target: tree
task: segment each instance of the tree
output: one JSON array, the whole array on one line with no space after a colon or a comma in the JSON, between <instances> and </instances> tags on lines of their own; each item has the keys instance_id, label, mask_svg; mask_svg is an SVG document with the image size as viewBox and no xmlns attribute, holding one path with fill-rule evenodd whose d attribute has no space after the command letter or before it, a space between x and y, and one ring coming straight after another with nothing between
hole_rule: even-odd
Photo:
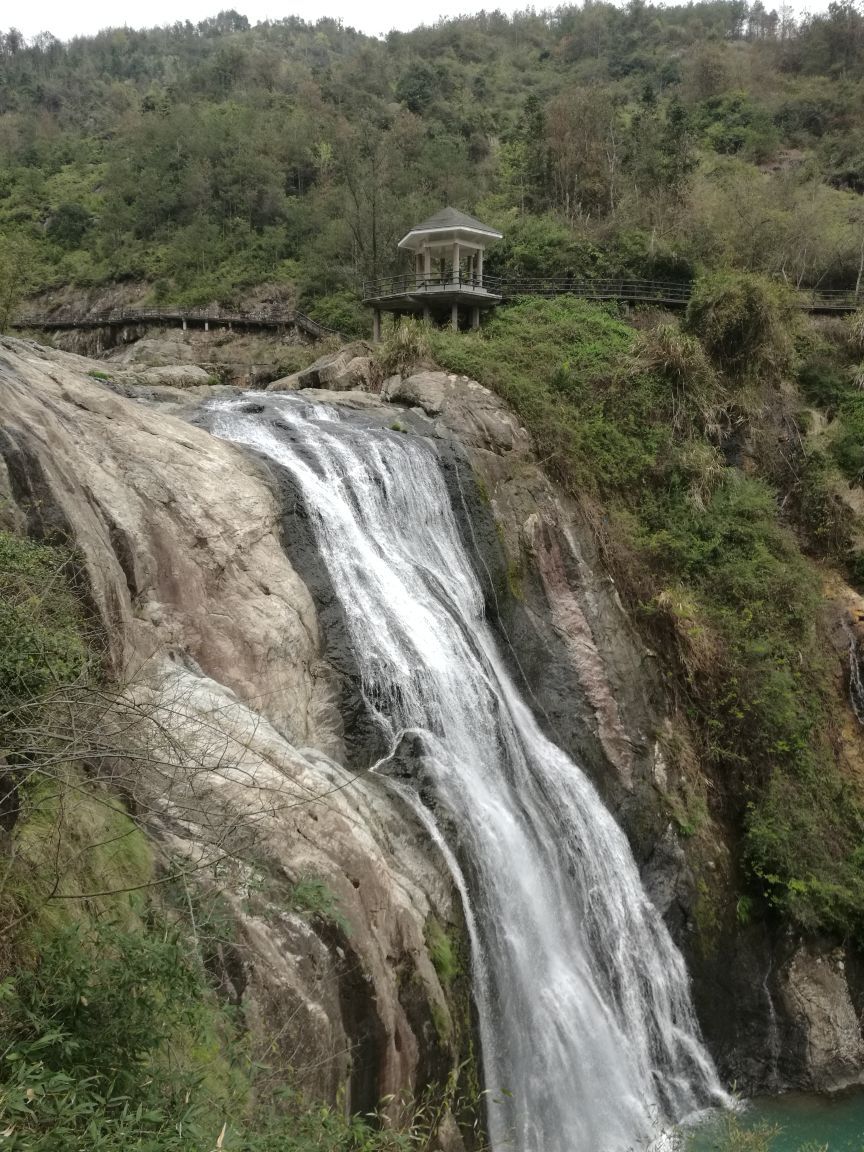
<instances>
[{"instance_id":1,"label":"tree","mask_svg":"<svg viewBox=\"0 0 864 1152\"><path fill-rule=\"evenodd\" d=\"M15 317L21 302L31 289L34 282L35 249L32 244L21 238L4 237L0 234L0 332L4 332Z\"/></svg>"}]
</instances>

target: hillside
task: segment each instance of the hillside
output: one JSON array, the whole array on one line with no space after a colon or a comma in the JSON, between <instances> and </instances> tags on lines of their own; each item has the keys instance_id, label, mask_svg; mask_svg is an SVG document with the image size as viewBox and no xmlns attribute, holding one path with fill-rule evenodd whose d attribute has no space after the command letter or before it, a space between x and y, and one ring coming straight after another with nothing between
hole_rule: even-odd
<instances>
[{"instance_id":1,"label":"hillside","mask_svg":"<svg viewBox=\"0 0 864 1152\"><path fill-rule=\"evenodd\" d=\"M3 248L0 318L18 295L74 287L82 294L122 281L126 297L192 302L287 297L324 322L351 332L363 323L354 303L359 280L392 269L398 235L445 203L457 204L503 229L506 238L487 271L609 273L686 279L698 268L728 266L763 272L792 284L855 287L864 255L862 103L864 96L864 18L851 0L800 21L737 0L658 8L635 0L622 9L602 2L507 18L495 13L454 20L376 41L326 19L313 26L293 18L252 26L238 13L149 31L116 30L62 44L45 35L29 45L13 29L0 38L0 232Z\"/></svg>"}]
</instances>

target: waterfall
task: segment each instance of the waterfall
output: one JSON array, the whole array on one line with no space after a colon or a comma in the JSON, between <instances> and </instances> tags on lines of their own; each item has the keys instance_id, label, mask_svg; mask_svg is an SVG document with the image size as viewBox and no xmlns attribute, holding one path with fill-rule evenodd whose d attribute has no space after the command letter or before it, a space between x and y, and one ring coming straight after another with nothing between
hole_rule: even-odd
<instances>
[{"instance_id":1,"label":"waterfall","mask_svg":"<svg viewBox=\"0 0 864 1152\"><path fill-rule=\"evenodd\" d=\"M646 1146L664 1126L700 1108L726 1101L698 1034L684 962L643 890L627 840L579 767L544 736L504 665L484 616L481 589L462 543L433 444L289 395L214 402L213 433L250 447L288 470L302 492L333 587L343 607L366 699L392 746L408 731L424 749L411 801L446 852L463 894L473 947L474 993L478 1009L492 1146L498 1152L621 1152Z\"/></svg>"},{"instance_id":2,"label":"waterfall","mask_svg":"<svg viewBox=\"0 0 864 1152\"><path fill-rule=\"evenodd\" d=\"M843 623L849 642L849 698L851 706L859 722L864 726L864 673L862 673L862 659L861 646L855 633L847 621Z\"/></svg>"}]
</instances>

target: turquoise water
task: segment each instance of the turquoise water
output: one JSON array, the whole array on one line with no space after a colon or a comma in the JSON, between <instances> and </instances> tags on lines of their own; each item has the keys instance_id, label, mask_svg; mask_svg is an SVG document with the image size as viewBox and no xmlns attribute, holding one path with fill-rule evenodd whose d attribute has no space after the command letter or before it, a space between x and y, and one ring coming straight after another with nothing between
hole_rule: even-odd
<instances>
[{"instance_id":1,"label":"turquoise water","mask_svg":"<svg viewBox=\"0 0 864 1152\"><path fill-rule=\"evenodd\" d=\"M857 1090L830 1096L799 1095L793 1094L752 1100L738 1116L741 1129L766 1126L780 1130L769 1145L770 1152L823 1152L864 1152L864 1092ZM711 1152L728 1146L722 1138L726 1123L721 1119L708 1122L693 1140L693 1152Z\"/></svg>"}]
</instances>

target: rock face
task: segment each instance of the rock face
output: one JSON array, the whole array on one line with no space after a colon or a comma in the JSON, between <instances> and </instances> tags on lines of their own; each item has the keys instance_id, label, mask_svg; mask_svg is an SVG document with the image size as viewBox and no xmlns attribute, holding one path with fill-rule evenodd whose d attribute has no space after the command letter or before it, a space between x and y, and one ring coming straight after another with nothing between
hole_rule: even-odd
<instances>
[{"instance_id":1,"label":"rock face","mask_svg":"<svg viewBox=\"0 0 864 1152\"><path fill-rule=\"evenodd\" d=\"M374 760L376 748L336 600L327 584L298 495L256 458L208 435L195 412L205 388L191 390L128 378L93 379L106 366L18 341L0 342L0 526L74 538L81 551L94 603L107 629L116 676L138 670L131 689L171 720L188 762L176 795L195 802L158 810L153 833L173 852L192 857L215 850L211 826L230 828L249 863L234 876L230 894L247 959L225 962L225 981L258 1034L284 1021L286 1042L309 1054L308 1090L365 1109L382 1094L444 1078L467 1047L465 989L442 988L425 943L430 917L458 936L461 914L442 860L379 780L347 774ZM504 654L546 731L585 766L629 835L646 887L689 959L699 1017L721 1070L742 1089L831 1088L860 1079L864 1060L859 1020L864 1006L864 973L855 957L829 943L792 941L736 917L734 861L721 825L683 839L687 802L705 803L705 783L683 721L606 574L589 514L550 484L517 417L489 390L463 377L426 369L377 384L369 347L358 343L272 385L436 441L450 496ZM848 691L850 643L864 640L848 622L864 607L833 590L839 689ZM292 895L308 876L322 881L333 900L323 916L292 906ZM201 732L215 722L231 754L228 767L202 768ZM298 788L331 799L284 813L272 796ZM251 828L256 830L256 852L245 851ZM850 709L850 749L859 723Z\"/></svg>"},{"instance_id":2,"label":"rock face","mask_svg":"<svg viewBox=\"0 0 864 1152\"><path fill-rule=\"evenodd\" d=\"M793 1066L792 1073L804 1086L820 1091L831 1091L864 1082L864 1052L859 1015L853 1004L847 976L845 949L837 948L822 953L803 944L794 953L784 968L780 980L782 1005L797 1034L792 1050L798 1060L784 1060Z\"/></svg>"},{"instance_id":3,"label":"rock face","mask_svg":"<svg viewBox=\"0 0 864 1152\"><path fill-rule=\"evenodd\" d=\"M443 1082L468 1050L466 986L443 988L425 943L430 917L458 940L462 913L446 867L420 827L376 777L357 779L341 765L345 746L336 675L323 656L317 613L311 596L281 547L282 509L273 480L255 459L153 405L119 395L92 375L93 362L13 340L0 342L0 507L3 525L77 545L95 613L102 620L113 675L144 713L149 768L129 776L143 811L153 811L150 828L162 851L200 863L224 854L232 865L222 893L234 910L242 945L224 958L224 986L244 1011L259 1051L272 1056L272 1043L311 1094L361 1110L373 1109L384 1095Z\"/></svg>"},{"instance_id":4,"label":"rock face","mask_svg":"<svg viewBox=\"0 0 864 1152\"><path fill-rule=\"evenodd\" d=\"M357 389L371 389L374 377L374 369L370 347L362 341L347 346L337 352L325 354L304 370L276 380L267 386L269 391L288 391L302 389L325 389L336 392Z\"/></svg>"}]
</instances>

